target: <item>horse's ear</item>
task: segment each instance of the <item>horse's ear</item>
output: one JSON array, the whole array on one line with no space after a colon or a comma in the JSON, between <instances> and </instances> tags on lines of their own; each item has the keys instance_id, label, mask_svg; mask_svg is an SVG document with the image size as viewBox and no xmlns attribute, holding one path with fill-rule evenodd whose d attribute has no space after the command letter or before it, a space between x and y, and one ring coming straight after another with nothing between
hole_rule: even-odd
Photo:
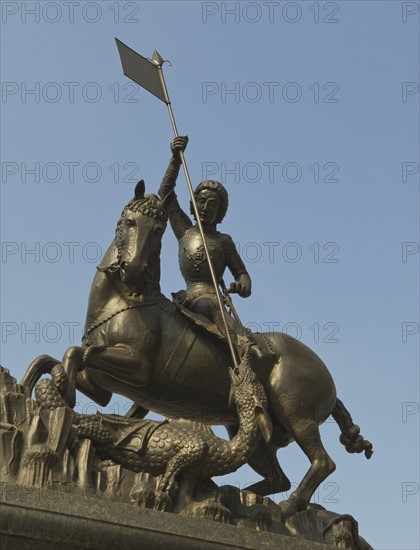
<instances>
[{"instance_id":1,"label":"horse's ear","mask_svg":"<svg viewBox=\"0 0 420 550\"><path fill-rule=\"evenodd\" d=\"M136 199L141 199L144 197L145 189L145 184L144 180L140 180L137 184L135 188L135 192L134 195Z\"/></svg>"}]
</instances>

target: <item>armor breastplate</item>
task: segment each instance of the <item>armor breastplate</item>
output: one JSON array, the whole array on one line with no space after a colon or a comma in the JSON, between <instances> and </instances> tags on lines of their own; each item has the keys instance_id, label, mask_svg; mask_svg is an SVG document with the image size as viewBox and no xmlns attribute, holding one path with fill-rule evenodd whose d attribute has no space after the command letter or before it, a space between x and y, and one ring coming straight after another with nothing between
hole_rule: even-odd
<instances>
[{"instance_id":1,"label":"armor breastplate","mask_svg":"<svg viewBox=\"0 0 420 550\"><path fill-rule=\"evenodd\" d=\"M179 243L179 257L180 269L186 283L187 288L198 283L213 286L209 267L201 236L197 227L192 227L185 232ZM218 281L222 278L225 267L225 251L220 233L206 235L206 241L215 274Z\"/></svg>"}]
</instances>

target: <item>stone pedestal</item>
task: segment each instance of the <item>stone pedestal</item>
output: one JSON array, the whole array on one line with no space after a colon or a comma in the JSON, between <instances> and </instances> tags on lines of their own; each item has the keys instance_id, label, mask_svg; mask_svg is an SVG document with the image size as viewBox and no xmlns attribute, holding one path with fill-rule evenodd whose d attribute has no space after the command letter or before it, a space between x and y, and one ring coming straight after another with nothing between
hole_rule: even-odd
<instances>
[{"instance_id":1,"label":"stone pedestal","mask_svg":"<svg viewBox=\"0 0 420 550\"><path fill-rule=\"evenodd\" d=\"M47 491L6 483L1 483L0 516L1 520L0 543L1 550L159 550L216 550L220 549L279 550L333 550L337 547L291 537L197 519L187 518L172 514L133 507L128 504L77 496L59 491Z\"/></svg>"},{"instance_id":2,"label":"stone pedestal","mask_svg":"<svg viewBox=\"0 0 420 550\"><path fill-rule=\"evenodd\" d=\"M357 522L350 514L339 515L315 504L286 518L280 506L267 497L261 497L249 491L226 485L219 487L210 479L198 481L188 476L180 477L177 492L172 497L159 489L161 478L142 471L135 472L109 460L103 460L90 439L76 437L73 410L62 404L60 395L53 407L32 400L28 390L17 383L7 370L0 367L0 550L137 550L170 549L191 550L229 548L291 550L333 550L337 548L352 550L373 550L359 535ZM51 378L39 381L38 392L42 397L51 388Z\"/></svg>"}]
</instances>

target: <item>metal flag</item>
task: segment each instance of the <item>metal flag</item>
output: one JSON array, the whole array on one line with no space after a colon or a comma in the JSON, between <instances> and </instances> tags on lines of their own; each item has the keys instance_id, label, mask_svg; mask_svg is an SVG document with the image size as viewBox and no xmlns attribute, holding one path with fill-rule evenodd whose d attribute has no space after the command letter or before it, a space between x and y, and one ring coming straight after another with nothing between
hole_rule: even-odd
<instances>
[{"instance_id":1,"label":"metal flag","mask_svg":"<svg viewBox=\"0 0 420 550\"><path fill-rule=\"evenodd\" d=\"M166 103L172 126L176 137L179 135L172 108L163 74L162 67L165 61L156 50L153 53L151 61L145 58L124 44L116 38L116 40L122 63L124 74L157 97ZM181 150L180 153L181 162L183 166L196 221L202 238L204 250L206 255L220 311L222 315L222 320L234 367L238 366L240 358L240 353L232 339L226 318L226 312L209 252L204 231L199 214L189 173L184 154Z\"/></svg>"},{"instance_id":2,"label":"metal flag","mask_svg":"<svg viewBox=\"0 0 420 550\"><path fill-rule=\"evenodd\" d=\"M136 52L123 43L119 39L115 38L120 56L124 74L129 78L154 95L161 100L166 103L169 101L164 90L157 65L153 63Z\"/></svg>"}]
</instances>

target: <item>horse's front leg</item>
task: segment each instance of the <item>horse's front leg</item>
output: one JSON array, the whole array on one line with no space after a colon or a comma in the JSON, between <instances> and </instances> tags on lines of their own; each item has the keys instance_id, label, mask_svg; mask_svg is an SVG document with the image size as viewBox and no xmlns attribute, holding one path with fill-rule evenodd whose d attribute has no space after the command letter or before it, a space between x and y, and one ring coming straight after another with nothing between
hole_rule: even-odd
<instances>
[{"instance_id":1,"label":"horse's front leg","mask_svg":"<svg viewBox=\"0 0 420 550\"><path fill-rule=\"evenodd\" d=\"M23 386L29 389L30 392L32 392L35 385L41 377L42 375L51 373L52 369L55 365L59 364L59 361L48 355L43 354L34 359L28 367L25 374L20 383Z\"/></svg>"},{"instance_id":2,"label":"horse's front leg","mask_svg":"<svg viewBox=\"0 0 420 550\"><path fill-rule=\"evenodd\" d=\"M67 379L64 390L62 393L65 401L72 409L75 406L76 398L76 379L78 371L83 368L83 359L88 348L77 346L72 346L66 350L62 360L62 365Z\"/></svg>"},{"instance_id":3,"label":"horse's front leg","mask_svg":"<svg viewBox=\"0 0 420 550\"><path fill-rule=\"evenodd\" d=\"M87 364L94 350L98 351L104 349L103 347L93 346L87 347L73 346L67 349L62 359L62 364L66 378L65 386L62 395L66 403L72 408L75 406L76 398L76 383L78 374ZM109 400L112 394L110 394L108 401Z\"/></svg>"},{"instance_id":4,"label":"horse's front leg","mask_svg":"<svg viewBox=\"0 0 420 550\"><path fill-rule=\"evenodd\" d=\"M78 374L76 382L76 387L103 406L108 403L112 395L111 391L110 384L104 382L103 375L109 378L122 382L129 387L144 387L149 381L152 369L150 362L145 354L141 354L133 347L127 344L119 344L100 348L87 348L83 358L83 370Z\"/></svg>"},{"instance_id":5,"label":"horse's front leg","mask_svg":"<svg viewBox=\"0 0 420 550\"><path fill-rule=\"evenodd\" d=\"M119 380L132 387L142 387L148 383L151 371L151 364L143 355L143 357L131 346L123 344L103 347L96 346L85 347L73 346L67 349L62 360L63 368L67 379L63 394L63 398L70 407L74 407L76 400L76 387L103 406L107 405L113 393L102 386L99 378L95 374L104 374L112 378Z\"/></svg>"}]
</instances>

